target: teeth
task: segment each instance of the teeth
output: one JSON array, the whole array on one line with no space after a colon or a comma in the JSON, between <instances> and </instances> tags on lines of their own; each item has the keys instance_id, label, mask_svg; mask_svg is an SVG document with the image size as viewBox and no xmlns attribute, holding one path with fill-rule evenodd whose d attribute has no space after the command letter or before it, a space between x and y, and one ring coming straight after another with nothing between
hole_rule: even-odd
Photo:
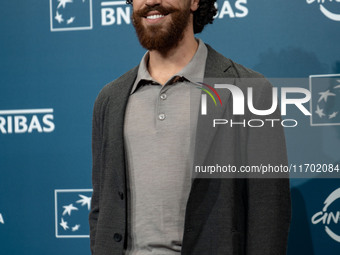
<instances>
[{"instance_id":1,"label":"teeth","mask_svg":"<svg viewBox=\"0 0 340 255\"><path fill-rule=\"evenodd\" d=\"M152 16L147 16L147 19L156 19L164 17L164 15L150 15Z\"/></svg>"}]
</instances>

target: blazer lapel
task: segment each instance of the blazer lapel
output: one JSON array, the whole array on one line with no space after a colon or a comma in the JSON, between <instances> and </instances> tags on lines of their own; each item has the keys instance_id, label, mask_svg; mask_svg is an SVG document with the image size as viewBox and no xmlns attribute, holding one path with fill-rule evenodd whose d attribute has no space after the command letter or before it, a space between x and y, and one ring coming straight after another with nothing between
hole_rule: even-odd
<instances>
[{"instance_id":1,"label":"blazer lapel","mask_svg":"<svg viewBox=\"0 0 340 255\"><path fill-rule=\"evenodd\" d=\"M110 150L116 152L115 155L107 155L108 158L113 157L120 160L114 162L114 165L117 166L115 170L115 176L114 181L116 185L119 189L124 190L126 186L126 165L124 143L124 125L125 113L130 93L138 72L138 66L137 66L121 77L116 81L111 93L110 97L115 99L111 100L108 114L108 118L115 120L110 126L110 137L116 141L114 143L110 143L115 147ZM118 155L120 157L114 157Z\"/></svg>"},{"instance_id":2,"label":"blazer lapel","mask_svg":"<svg viewBox=\"0 0 340 255\"><path fill-rule=\"evenodd\" d=\"M194 167L199 166L203 164L210 147L213 139L215 135L217 128L213 128L212 124L214 119L219 119L223 118L224 113L226 109L227 102L230 96L230 90L223 90L218 93L220 97L222 102L222 107L219 103L217 106L214 105L213 100L207 100L207 115L201 115L201 112L199 110L198 117L197 128L196 132L194 158ZM217 83L221 83L223 78L223 83L234 83L235 74L231 73L232 62L217 52L208 45L206 45L208 49L208 54L206 62L205 73L203 82L213 87ZM205 92L202 91L201 94Z\"/></svg>"}]
</instances>

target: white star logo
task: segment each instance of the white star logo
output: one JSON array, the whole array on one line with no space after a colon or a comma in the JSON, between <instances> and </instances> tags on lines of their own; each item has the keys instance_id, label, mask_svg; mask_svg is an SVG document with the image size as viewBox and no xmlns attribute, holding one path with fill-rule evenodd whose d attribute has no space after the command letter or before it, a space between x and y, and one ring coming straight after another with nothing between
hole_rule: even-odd
<instances>
[{"instance_id":1,"label":"white star logo","mask_svg":"<svg viewBox=\"0 0 340 255\"><path fill-rule=\"evenodd\" d=\"M329 119L332 119L336 117L338 113L339 112L333 112L333 113L329 115Z\"/></svg>"},{"instance_id":2,"label":"white star logo","mask_svg":"<svg viewBox=\"0 0 340 255\"><path fill-rule=\"evenodd\" d=\"M58 9L61 7L65 8L67 3L71 3L74 1L72 0L58 0L59 4L57 8Z\"/></svg>"},{"instance_id":3,"label":"white star logo","mask_svg":"<svg viewBox=\"0 0 340 255\"><path fill-rule=\"evenodd\" d=\"M62 18L62 14L59 14L57 10L55 18L58 22L59 24L63 22L65 20Z\"/></svg>"},{"instance_id":4,"label":"white star logo","mask_svg":"<svg viewBox=\"0 0 340 255\"><path fill-rule=\"evenodd\" d=\"M66 223L62 217L61 219L61 223L59 223L62 228L63 226L64 231L65 230L69 229L67 221Z\"/></svg>"},{"instance_id":5,"label":"white star logo","mask_svg":"<svg viewBox=\"0 0 340 255\"><path fill-rule=\"evenodd\" d=\"M75 17L72 17L67 20L67 24L69 24L73 23L73 22L75 19Z\"/></svg>"},{"instance_id":6,"label":"white star logo","mask_svg":"<svg viewBox=\"0 0 340 255\"><path fill-rule=\"evenodd\" d=\"M325 114L324 114L323 109L321 109L320 110L319 105L317 105L317 110L314 112L318 114L321 119L324 115L325 116Z\"/></svg>"},{"instance_id":7,"label":"white star logo","mask_svg":"<svg viewBox=\"0 0 340 255\"><path fill-rule=\"evenodd\" d=\"M72 232L78 231L80 227L80 225L78 224L73 227L72 228Z\"/></svg>"},{"instance_id":8,"label":"white star logo","mask_svg":"<svg viewBox=\"0 0 340 255\"><path fill-rule=\"evenodd\" d=\"M91 202L91 197L89 197L79 194L79 197L83 198L75 202L77 203L81 203L81 206L83 206L87 205L88 209L89 210L90 210Z\"/></svg>"},{"instance_id":9,"label":"white star logo","mask_svg":"<svg viewBox=\"0 0 340 255\"><path fill-rule=\"evenodd\" d=\"M310 109L313 114L310 119L311 126L329 126L340 125L340 106L339 102L340 88L340 74L329 74L325 75L310 75L310 91L312 95L311 101L311 107ZM314 83L318 83L318 87L314 92L313 89ZM324 78L321 82L320 78Z\"/></svg>"},{"instance_id":10,"label":"white star logo","mask_svg":"<svg viewBox=\"0 0 340 255\"><path fill-rule=\"evenodd\" d=\"M62 214L63 216L67 214L70 216L72 211L74 210L78 210L78 208L74 207L73 204L71 204L67 206L63 206L64 210Z\"/></svg>"},{"instance_id":11,"label":"white star logo","mask_svg":"<svg viewBox=\"0 0 340 255\"><path fill-rule=\"evenodd\" d=\"M319 102L323 100L326 102L327 102L328 95L329 96L336 96L336 94L330 92L330 90L328 90L324 92L320 92L319 95L321 95L318 101Z\"/></svg>"},{"instance_id":12,"label":"white star logo","mask_svg":"<svg viewBox=\"0 0 340 255\"><path fill-rule=\"evenodd\" d=\"M4 224L4 220L2 214L0 212L0 223L3 224Z\"/></svg>"}]
</instances>

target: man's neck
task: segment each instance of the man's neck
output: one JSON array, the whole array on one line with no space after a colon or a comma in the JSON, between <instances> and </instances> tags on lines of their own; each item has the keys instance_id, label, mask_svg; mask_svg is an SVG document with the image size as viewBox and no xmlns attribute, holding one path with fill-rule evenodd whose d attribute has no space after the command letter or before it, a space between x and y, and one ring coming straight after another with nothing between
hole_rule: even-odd
<instances>
[{"instance_id":1,"label":"man's neck","mask_svg":"<svg viewBox=\"0 0 340 255\"><path fill-rule=\"evenodd\" d=\"M170 50L165 54L155 50L149 52L148 70L152 78L159 82L159 83L163 85L174 75L184 68L190 61L195 54L198 48L198 43L195 38L193 34L188 34L178 43L177 47Z\"/></svg>"}]
</instances>

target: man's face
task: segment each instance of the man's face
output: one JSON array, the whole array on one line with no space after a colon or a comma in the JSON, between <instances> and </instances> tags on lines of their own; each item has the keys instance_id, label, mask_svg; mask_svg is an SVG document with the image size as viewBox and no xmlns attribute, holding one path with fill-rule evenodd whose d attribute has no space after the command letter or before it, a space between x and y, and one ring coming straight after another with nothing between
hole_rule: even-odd
<instances>
[{"instance_id":1,"label":"man's face","mask_svg":"<svg viewBox=\"0 0 340 255\"><path fill-rule=\"evenodd\" d=\"M179 42L183 37L186 30L189 25L192 24L191 19L191 0L133 0L133 24L140 42L143 47L149 50L156 50L164 53L177 46Z\"/></svg>"}]
</instances>

